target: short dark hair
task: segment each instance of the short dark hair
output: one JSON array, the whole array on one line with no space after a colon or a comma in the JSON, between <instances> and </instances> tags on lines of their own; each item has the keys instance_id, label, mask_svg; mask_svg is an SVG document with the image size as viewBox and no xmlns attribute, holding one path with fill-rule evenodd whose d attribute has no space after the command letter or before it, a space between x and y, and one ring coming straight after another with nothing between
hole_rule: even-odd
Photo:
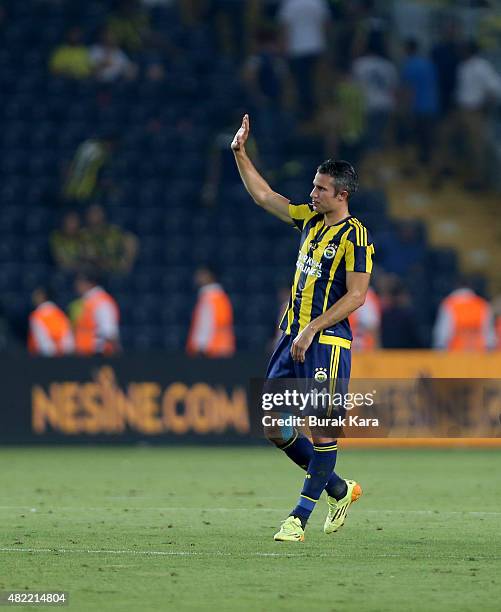
<instances>
[{"instance_id":1,"label":"short dark hair","mask_svg":"<svg viewBox=\"0 0 501 612\"><path fill-rule=\"evenodd\" d=\"M33 293L38 292L43 293L44 296L46 301L55 301L55 293L52 287L50 286L43 285L39 285L34 289Z\"/></svg>"},{"instance_id":2,"label":"short dark hair","mask_svg":"<svg viewBox=\"0 0 501 612\"><path fill-rule=\"evenodd\" d=\"M465 44L465 50L467 57L469 57L478 54L480 51L480 47L478 42L474 39L469 39Z\"/></svg>"},{"instance_id":3,"label":"short dark hair","mask_svg":"<svg viewBox=\"0 0 501 612\"><path fill-rule=\"evenodd\" d=\"M416 38L410 38L405 41L405 49L408 54L416 54L419 50L419 44Z\"/></svg>"},{"instance_id":4,"label":"short dark hair","mask_svg":"<svg viewBox=\"0 0 501 612\"><path fill-rule=\"evenodd\" d=\"M93 267L89 266L84 266L76 275L76 281L81 281L89 283L93 285L99 285L101 282L101 276L97 270Z\"/></svg>"},{"instance_id":5,"label":"short dark hair","mask_svg":"<svg viewBox=\"0 0 501 612\"><path fill-rule=\"evenodd\" d=\"M343 160L338 160L328 159L320 164L317 170L318 174L326 174L330 176L334 179L334 185L337 192L346 191L349 199L358 189L358 176L356 171L352 165L348 162Z\"/></svg>"},{"instance_id":6,"label":"short dark hair","mask_svg":"<svg viewBox=\"0 0 501 612\"><path fill-rule=\"evenodd\" d=\"M274 42L277 40L277 34L276 29L272 26L268 25L264 25L257 30L256 36L256 40L261 44L266 44Z\"/></svg>"},{"instance_id":7,"label":"short dark hair","mask_svg":"<svg viewBox=\"0 0 501 612\"><path fill-rule=\"evenodd\" d=\"M197 271L203 270L207 272L216 280L219 278L219 271L218 267L216 263L212 261L206 261L197 266Z\"/></svg>"}]
</instances>

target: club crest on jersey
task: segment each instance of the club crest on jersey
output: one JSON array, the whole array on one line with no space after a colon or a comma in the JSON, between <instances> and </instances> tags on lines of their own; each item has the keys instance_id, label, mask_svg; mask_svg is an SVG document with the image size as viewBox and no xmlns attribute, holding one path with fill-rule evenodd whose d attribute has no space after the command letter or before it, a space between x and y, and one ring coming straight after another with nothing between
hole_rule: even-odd
<instances>
[{"instance_id":1,"label":"club crest on jersey","mask_svg":"<svg viewBox=\"0 0 501 612\"><path fill-rule=\"evenodd\" d=\"M326 368L315 368L315 372L314 377L315 381L321 383L326 381L327 379L327 372Z\"/></svg>"},{"instance_id":2,"label":"club crest on jersey","mask_svg":"<svg viewBox=\"0 0 501 612\"><path fill-rule=\"evenodd\" d=\"M324 251L324 255L326 259L331 259L335 256L337 248L334 244L329 244L325 249Z\"/></svg>"}]
</instances>

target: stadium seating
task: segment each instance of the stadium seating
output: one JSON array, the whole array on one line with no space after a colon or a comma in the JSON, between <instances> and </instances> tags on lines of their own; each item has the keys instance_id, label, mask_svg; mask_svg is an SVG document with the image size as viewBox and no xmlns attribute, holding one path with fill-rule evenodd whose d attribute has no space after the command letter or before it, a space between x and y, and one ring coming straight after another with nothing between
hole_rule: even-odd
<instances>
[{"instance_id":1,"label":"stadium seating","mask_svg":"<svg viewBox=\"0 0 501 612\"><path fill-rule=\"evenodd\" d=\"M136 266L128 278L112 277L107 284L121 306L124 347L180 349L184 344L195 294L191 279L196 265L210 259L219 266L223 283L234 302L238 348L263 348L272 335L277 312L276 289L290 283L297 246L297 233L253 206L239 183L222 183L216 209L204 209L200 199L211 142L244 101L238 82L238 66L215 55L211 29L201 25L186 33L172 9L155 8L158 27L176 44L183 47L183 56L170 64L165 81L146 81L143 69L137 81L119 83L105 88L95 83L70 81L49 75L46 65L51 52L62 39L69 24L80 23L89 43L110 10L112 2L59 3L6 1L9 18L3 32L5 44L0 53L0 84L5 98L0 110L0 287L6 309L25 304L34 286L51 280L64 307L74 297L71 277L56 271L48 253L48 235L59 223L61 211L57 208L61 189L61 169L84 139L106 132L117 131L122 139L107 173L114 187L103 198L111 221L139 236L140 250ZM433 301L418 306L424 335L429 333L437 302L450 288L450 281L458 270L454 253L428 251L428 268L434 271L431 279L417 269L405 280L419 302L426 293L414 289L426 281ZM313 145L293 137L287 152L295 158L295 172L277 179L277 188L296 201L307 199L311 183L311 170L319 160ZM353 213L367 223L376 239L392 239L384 192L361 190L352 201ZM263 164L283 165L275 146L285 144L282 132L275 139L259 142ZM143 68L147 58L139 56L135 59Z\"/></svg>"}]
</instances>

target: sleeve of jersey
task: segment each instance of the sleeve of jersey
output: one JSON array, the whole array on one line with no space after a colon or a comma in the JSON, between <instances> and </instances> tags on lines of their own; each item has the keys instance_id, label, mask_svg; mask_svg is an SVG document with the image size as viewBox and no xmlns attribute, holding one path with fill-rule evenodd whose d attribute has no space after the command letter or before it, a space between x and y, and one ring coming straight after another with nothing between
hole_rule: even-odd
<instances>
[{"instance_id":1,"label":"sleeve of jersey","mask_svg":"<svg viewBox=\"0 0 501 612\"><path fill-rule=\"evenodd\" d=\"M297 204L289 203L289 214L295 225L300 231L302 231L306 222L315 215L315 213L308 204Z\"/></svg>"},{"instance_id":2,"label":"sleeve of jersey","mask_svg":"<svg viewBox=\"0 0 501 612\"><path fill-rule=\"evenodd\" d=\"M360 272L371 273L373 266L373 257L375 250L371 238L366 229L362 226L352 229L346 241L345 253L346 267L346 272Z\"/></svg>"}]
</instances>

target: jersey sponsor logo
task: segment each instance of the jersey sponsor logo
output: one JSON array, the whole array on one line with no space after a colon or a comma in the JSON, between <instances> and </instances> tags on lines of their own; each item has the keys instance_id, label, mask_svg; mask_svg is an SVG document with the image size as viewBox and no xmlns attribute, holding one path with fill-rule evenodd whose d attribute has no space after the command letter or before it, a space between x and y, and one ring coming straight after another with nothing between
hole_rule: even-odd
<instances>
[{"instance_id":1,"label":"jersey sponsor logo","mask_svg":"<svg viewBox=\"0 0 501 612\"><path fill-rule=\"evenodd\" d=\"M322 275L322 264L311 257L303 253L299 253L298 259L296 263L296 267L300 269L301 272L310 276L315 276L320 279Z\"/></svg>"}]
</instances>

